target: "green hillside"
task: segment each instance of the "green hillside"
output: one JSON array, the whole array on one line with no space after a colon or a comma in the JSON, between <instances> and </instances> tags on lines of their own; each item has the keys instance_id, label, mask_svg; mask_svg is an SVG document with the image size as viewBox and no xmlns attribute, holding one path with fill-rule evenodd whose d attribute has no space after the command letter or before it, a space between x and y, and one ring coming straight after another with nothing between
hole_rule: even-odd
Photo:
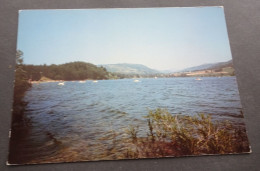
<instances>
[{"instance_id":1,"label":"green hillside","mask_svg":"<svg viewBox=\"0 0 260 171\"><path fill-rule=\"evenodd\" d=\"M69 63L57 65L54 64L50 65L23 65L23 69L26 71L27 75L32 81L36 81L40 80L43 76L53 80L74 80L95 79L107 79L109 78L109 74L105 68L103 67L97 67L97 66L90 63L82 62L71 62Z\"/></svg>"},{"instance_id":2,"label":"green hillside","mask_svg":"<svg viewBox=\"0 0 260 171\"><path fill-rule=\"evenodd\" d=\"M209 77L230 76L234 76L235 74L235 72L232 61L231 59L230 61L217 63L213 64L206 64L198 66L193 67L185 70L184 71L171 74L171 76L178 77Z\"/></svg>"}]
</instances>

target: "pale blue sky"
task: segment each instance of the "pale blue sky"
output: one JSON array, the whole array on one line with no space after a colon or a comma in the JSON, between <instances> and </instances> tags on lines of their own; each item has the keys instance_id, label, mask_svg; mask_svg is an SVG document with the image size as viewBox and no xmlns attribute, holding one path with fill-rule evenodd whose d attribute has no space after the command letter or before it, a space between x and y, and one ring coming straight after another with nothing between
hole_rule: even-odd
<instances>
[{"instance_id":1,"label":"pale blue sky","mask_svg":"<svg viewBox=\"0 0 260 171\"><path fill-rule=\"evenodd\" d=\"M83 61L95 64L134 63L139 64L143 64L154 69L181 69L206 63L210 63L226 61L231 59L231 55L226 27L223 8L219 7L200 7L196 8L161 8L117 9L62 10L24 10L19 13L18 39L17 48L24 52L24 62L27 64L60 64L75 61Z\"/></svg>"}]
</instances>

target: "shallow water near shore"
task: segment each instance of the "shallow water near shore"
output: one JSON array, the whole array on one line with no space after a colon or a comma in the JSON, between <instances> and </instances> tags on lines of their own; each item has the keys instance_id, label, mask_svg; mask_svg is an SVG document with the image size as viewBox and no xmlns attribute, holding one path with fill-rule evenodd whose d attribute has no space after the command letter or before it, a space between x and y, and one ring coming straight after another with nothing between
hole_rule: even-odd
<instances>
[{"instance_id":1,"label":"shallow water near shore","mask_svg":"<svg viewBox=\"0 0 260 171\"><path fill-rule=\"evenodd\" d=\"M241 105L236 81L236 77L205 77L201 80L197 80L192 77L187 78L149 78L139 79L138 83L131 79L109 80L99 80L98 82L88 81L81 83L77 81L66 81L64 85L60 85L56 82L33 84L32 88L25 94L24 101L28 102L25 111L25 116L30 122L26 135L18 142L20 153L24 163L38 163L70 161L95 160L120 159L123 158L123 152L127 145L127 140L126 129L133 123L138 124L139 130L138 135L145 138L148 128L145 117L149 109L153 110L157 108L165 108L172 114L179 114L194 115L198 113L212 114L213 119L218 120L228 120L238 125L243 126L243 117L241 114ZM119 145L114 153L112 147L116 141Z\"/></svg>"}]
</instances>

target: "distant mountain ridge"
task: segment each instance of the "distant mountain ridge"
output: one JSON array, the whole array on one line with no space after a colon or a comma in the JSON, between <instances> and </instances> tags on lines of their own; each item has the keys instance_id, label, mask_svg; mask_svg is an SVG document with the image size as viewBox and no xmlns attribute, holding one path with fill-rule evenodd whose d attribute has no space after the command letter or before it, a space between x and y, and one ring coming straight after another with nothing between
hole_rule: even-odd
<instances>
[{"instance_id":1,"label":"distant mountain ridge","mask_svg":"<svg viewBox=\"0 0 260 171\"><path fill-rule=\"evenodd\" d=\"M179 73L186 72L190 72L206 70L221 70L221 69L229 67L233 69L233 65L232 60L228 60L230 61L213 63L204 64L197 66L192 67L177 71L171 70L158 70L152 69L144 65L140 64L121 63L115 64L111 64L97 65L104 67L109 72L126 75L143 75L162 74Z\"/></svg>"},{"instance_id":2,"label":"distant mountain ridge","mask_svg":"<svg viewBox=\"0 0 260 171\"><path fill-rule=\"evenodd\" d=\"M126 74L136 74L143 75L156 74L161 72L156 70L155 70L148 67L144 65L140 64L121 63L117 64L110 64L100 65L98 66L102 66L107 69L107 71L115 73Z\"/></svg>"},{"instance_id":3,"label":"distant mountain ridge","mask_svg":"<svg viewBox=\"0 0 260 171\"><path fill-rule=\"evenodd\" d=\"M184 69L185 70L181 70L181 72L189 72L203 70L208 70L219 69L227 67L232 67L233 69L233 65L232 60L231 60L224 62L212 63L208 64L204 64L197 66L192 67Z\"/></svg>"}]
</instances>

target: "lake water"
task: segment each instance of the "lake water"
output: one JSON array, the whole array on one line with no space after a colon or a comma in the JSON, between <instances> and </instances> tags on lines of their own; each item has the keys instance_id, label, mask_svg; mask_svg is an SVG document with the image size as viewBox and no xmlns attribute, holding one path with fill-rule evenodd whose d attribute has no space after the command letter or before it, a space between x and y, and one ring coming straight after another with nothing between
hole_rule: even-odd
<instances>
[{"instance_id":1,"label":"lake water","mask_svg":"<svg viewBox=\"0 0 260 171\"><path fill-rule=\"evenodd\" d=\"M197 113L203 113L212 114L215 119L227 119L238 123L242 122L241 113L241 105L236 81L235 77L205 77L199 81L194 78L177 78L139 79L138 83L131 79L109 80L100 80L96 83L89 81L85 83L73 82L65 82L65 86L59 86L57 82L36 84L26 93L24 100L29 102L24 115L31 120L30 130L22 143L21 150L26 160L33 162L42 161L47 162L54 161L71 161L121 158L116 154L111 151L111 147L115 140L125 139L126 135L125 131L128 126L132 124L139 126L138 136L145 136L148 128L144 116L148 114L148 109L164 108L173 114L184 114L193 115ZM124 144L117 146L117 154L124 150ZM110 150L106 154L103 153Z\"/></svg>"}]
</instances>

